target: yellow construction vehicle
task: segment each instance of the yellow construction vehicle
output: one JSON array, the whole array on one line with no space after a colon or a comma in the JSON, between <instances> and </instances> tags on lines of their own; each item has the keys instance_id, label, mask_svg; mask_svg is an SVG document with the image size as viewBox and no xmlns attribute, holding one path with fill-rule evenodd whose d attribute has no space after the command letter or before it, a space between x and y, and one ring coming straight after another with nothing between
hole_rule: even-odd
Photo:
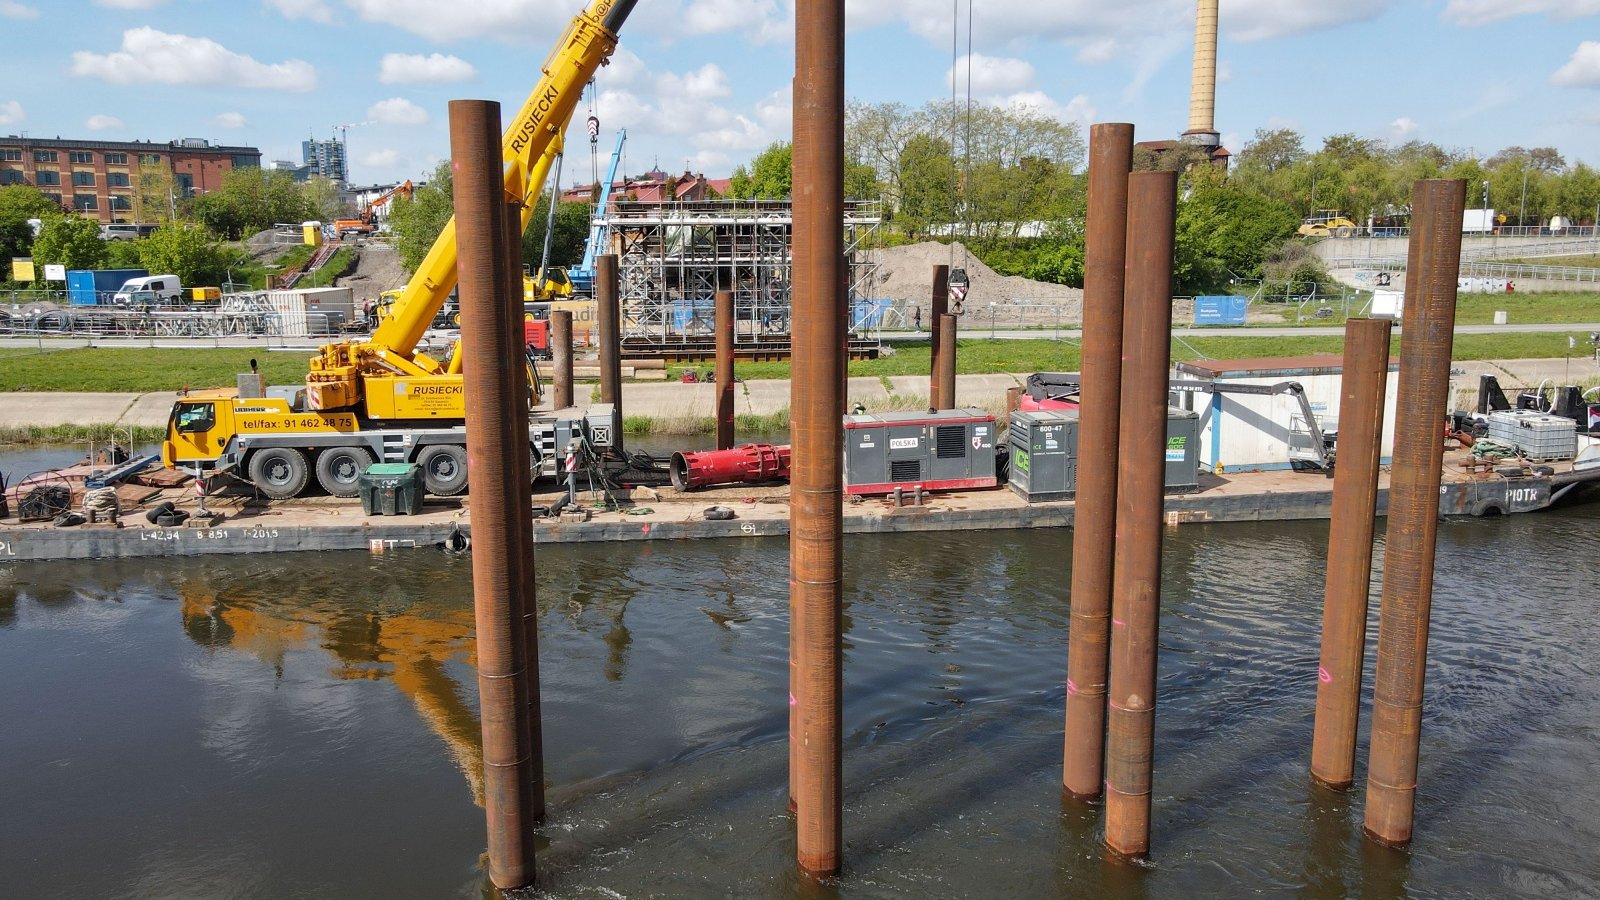
<instances>
[{"instance_id":1,"label":"yellow construction vehicle","mask_svg":"<svg viewBox=\"0 0 1600 900\"><path fill-rule=\"evenodd\" d=\"M230 389L185 394L173 407L162 452L164 465L204 471L243 471L262 493L278 499L295 496L307 485L313 466L319 483L335 496L354 496L358 477L372 461L420 463L428 493L449 496L466 490L462 354L457 347L444 362L418 350L419 342L457 284L457 248L452 218L370 339L325 344L312 359L305 386L264 388L255 380L247 392ZM542 68L542 77L504 133L506 195L526 201L541 189L560 145L559 139L589 80L615 49L618 31L638 0L593 0L570 23ZM553 474L556 440L581 432L595 448L608 448L619 431L614 412L601 409L577 419L536 419L529 434L541 472ZM525 229L533 204L522 203L522 225Z\"/></svg>"},{"instance_id":2,"label":"yellow construction vehicle","mask_svg":"<svg viewBox=\"0 0 1600 900\"><path fill-rule=\"evenodd\" d=\"M1334 210L1321 210L1304 220L1297 230L1298 236L1315 237L1349 237L1356 234L1359 226L1341 213Z\"/></svg>"}]
</instances>

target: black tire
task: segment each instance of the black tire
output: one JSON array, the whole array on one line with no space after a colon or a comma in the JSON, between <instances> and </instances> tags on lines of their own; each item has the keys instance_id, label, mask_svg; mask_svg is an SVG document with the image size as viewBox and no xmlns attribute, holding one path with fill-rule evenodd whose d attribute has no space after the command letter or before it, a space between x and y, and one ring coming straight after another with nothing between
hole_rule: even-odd
<instances>
[{"instance_id":1,"label":"black tire","mask_svg":"<svg viewBox=\"0 0 1600 900\"><path fill-rule=\"evenodd\" d=\"M156 524L162 527L176 527L182 525L191 516L187 511L175 510L164 514L157 518Z\"/></svg>"},{"instance_id":2,"label":"black tire","mask_svg":"<svg viewBox=\"0 0 1600 900\"><path fill-rule=\"evenodd\" d=\"M436 496L457 496L467 489L467 455L464 447L457 445L433 445L423 449L417 458L417 463L422 467L424 484L427 493Z\"/></svg>"},{"instance_id":3,"label":"black tire","mask_svg":"<svg viewBox=\"0 0 1600 900\"><path fill-rule=\"evenodd\" d=\"M291 448L269 448L256 451L252 457L249 467L250 478L255 487L270 499L288 499L298 495L306 486L309 475L306 457L302 451Z\"/></svg>"},{"instance_id":4,"label":"black tire","mask_svg":"<svg viewBox=\"0 0 1600 900\"><path fill-rule=\"evenodd\" d=\"M175 508L175 504L170 501L164 501L156 507L146 512L145 516L148 521L153 524L159 524L158 519L162 516L171 513Z\"/></svg>"},{"instance_id":5,"label":"black tire","mask_svg":"<svg viewBox=\"0 0 1600 900\"><path fill-rule=\"evenodd\" d=\"M346 498L358 496L359 490L359 478L374 461L374 455L364 447L337 447L324 450L319 454L316 464L316 477L318 482L331 496Z\"/></svg>"}]
</instances>

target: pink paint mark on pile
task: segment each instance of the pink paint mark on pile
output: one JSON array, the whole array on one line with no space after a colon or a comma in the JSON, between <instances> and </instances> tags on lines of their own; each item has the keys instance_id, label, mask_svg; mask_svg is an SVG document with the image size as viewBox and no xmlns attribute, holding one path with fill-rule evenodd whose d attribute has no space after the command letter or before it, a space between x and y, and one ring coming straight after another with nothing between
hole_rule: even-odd
<instances>
[{"instance_id":1,"label":"pink paint mark on pile","mask_svg":"<svg viewBox=\"0 0 1600 900\"><path fill-rule=\"evenodd\" d=\"M1076 694L1080 691L1074 682L1070 677L1066 681L1066 686L1068 694Z\"/></svg>"},{"instance_id":2,"label":"pink paint mark on pile","mask_svg":"<svg viewBox=\"0 0 1600 900\"><path fill-rule=\"evenodd\" d=\"M797 700L794 695L790 692L789 699L789 703L792 707L797 705Z\"/></svg>"},{"instance_id":3,"label":"pink paint mark on pile","mask_svg":"<svg viewBox=\"0 0 1600 900\"><path fill-rule=\"evenodd\" d=\"M1319 667L1318 672L1318 678L1321 683L1331 683L1333 679L1331 674L1325 667Z\"/></svg>"}]
</instances>

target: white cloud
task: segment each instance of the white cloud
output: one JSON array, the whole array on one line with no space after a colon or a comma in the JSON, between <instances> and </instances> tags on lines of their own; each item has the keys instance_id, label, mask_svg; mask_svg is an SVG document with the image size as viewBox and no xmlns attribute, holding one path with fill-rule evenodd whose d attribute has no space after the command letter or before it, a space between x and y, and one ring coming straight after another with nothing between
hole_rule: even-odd
<instances>
[{"instance_id":1,"label":"white cloud","mask_svg":"<svg viewBox=\"0 0 1600 900\"><path fill-rule=\"evenodd\" d=\"M231 111L221 113L214 117L212 121L218 127L231 129L244 128L248 123L246 117L240 113Z\"/></svg>"},{"instance_id":2,"label":"white cloud","mask_svg":"<svg viewBox=\"0 0 1600 900\"><path fill-rule=\"evenodd\" d=\"M1416 121L1408 117L1401 117L1394 120L1390 125L1390 132L1397 139L1403 140L1407 138L1418 130L1420 126Z\"/></svg>"},{"instance_id":3,"label":"white cloud","mask_svg":"<svg viewBox=\"0 0 1600 900\"><path fill-rule=\"evenodd\" d=\"M1233 73L1231 63L1225 60L1220 60L1217 62L1216 77L1217 83L1220 84L1231 82L1233 78Z\"/></svg>"},{"instance_id":4,"label":"white cloud","mask_svg":"<svg viewBox=\"0 0 1600 900\"><path fill-rule=\"evenodd\" d=\"M1544 14L1563 19L1571 19L1589 16L1600 15L1600 0L1449 0L1442 17L1453 24L1468 26L1477 26L1524 15Z\"/></svg>"},{"instance_id":5,"label":"white cloud","mask_svg":"<svg viewBox=\"0 0 1600 900\"><path fill-rule=\"evenodd\" d=\"M70 74L81 77L92 77L119 84L155 83L222 86L308 92L316 87L316 73L311 64L301 60L289 60L281 63L265 64L245 55L234 52L207 38L161 32L148 27L125 30L120 51L101 55L87 51L74 51Z\"/></svg>"},{"instance_id":6,"label":"white cloud","mask_svg":"<svg viewBox=\"0 0 1600 900\"><path fill-rule=\"evenodd\" d=\"M376 103L367 109L367 118L376 123L399 126L418 126L426 124L431 118L426 110L405 98L393 97Z\"/></svg>"},{"instance_id":7,"label":"white cloud","mask_svg":"<svg viewBox=\"0 0 1600 900\"><path fill-rule=\"evenodd\" d=\"M787 38L792 31L794 18L790 9L775 0L691 0L681 15L684 30L691 34L712 34L735 32L743 33L756 43L764 43Z\"/></svg>"},{"instance_id":8,"label":"white cloud","mask_svg":"<svg viewBox=\"0 0 1600 900\"><path fill-rule=\"evenodd\" d=\"M163 4L166 0L95 0L96 4L101 6L120 9L137 10L143 10L150 9Z\"/></svg>"},{"instance_id":9,"label":"white cloud","mask_svg":"<svg viewBox=\"0 0 1600 900\"><path fill-rule=\"evenodd\" d=\"M714 63L708 63L699 69L680 75L668 74L661 76L658 82L659 89L665 93L679 94L686 99L706 100L730 96L732 92L725 72Z\"/></svg>"},{"instance_id":10,"label":"white cloud","mask_svg":"<svg viewBox=\"0 0 1600 900\"><path fill-rule=\"evenodd\" d=\"M97 114L89 116L84 126L93 131L123 129L124 123L118 118L113 116L101 114Z\"/></svg>"},{"instance_id":11,"label":"white cloud","mask_svg":"<svg viewBox=\"0 0 1600 900\"><path fill-rule=\"evenodd\" d=\"M391 148L387 148L370 152L363 155L360 160L363 166L375 168L384 168L396 166L399 161L399 155L397 151Z\"/></svg>"},{"instance_id":12,"label":"white cloud","mask_svg":"<svg viewBox=\"0 0 1600 900\"><path fill-rule=\"evenodd\" d=\"M969 83L973 94L988 95L1016 92L1031 88L1035 81L1035 71L1031 64L1022 59L993 57L977 54L960 57L952 68L948 70L948 84L964 90Z\"/></svg>"},{"instance_id":13,"label":"white cloud","mask_svg":"<svg viewBox=\"0 0 1600 900\"><path fill-rule=\"evenodd\" d=\"M264 5L276 10L287 19L294 20L302 19L325 24L333 22L332 10L321 0L263 0Z\"/></svg>"},{"instance_id":14,"label":"white cloud","mask_svg":"<svg viewBox=\"0 0 1600 900\"><path fill-rule=\"evenodd\" d=\"M0 125L11 125L19 123L26 119L26 115L19 101L9 100L0 103Z\"/></svg>"},{"instance_id":15,"label":"white cloud","mask_svg":"<svg viewBox=\"0 0 1600 900\"><path fill-rule=\"evenodd\" d=\"M1315 2L1284 2L1280 0L1223 0L1218 20L1226 34L1241 41L1256 41L1321 30L1378 17L1394 4L1394 0L1343 0L1337 3Z\"/></svg>"},{"instance_id":16,"label":"white cloud","mask_svg":"<svg viewBox=\"0 0 1600 900\"><path fill-rule=\"evenodd\" d=\"M1600 88L1600 41L1584 41L1577 48L1568 62L1551 75L1550 82L1559 86Z\"/></svg>"},{"instance_id":17,"label":"white cloud","mask_svg":"<svg viewBox=\"0 0 1600 900\"><path fill-rule=\"evenodd\" d=\"M383 56L380 62L379 81L386 84L446 83L464 81L476 76L476 69L469 63L455 56L436 53L430 55L390 53Z\"/></svg>"},{"instance_id":18,"label":"white cloud","mask_svg":"<svg viewBox=\"0 0 1600 900\"><path fill-rule=\"evenodd\" d=\"M1020 92L1005 97L995 98L993 102L998 105L1018 110L1031 111L1063 122L1079 124L1082 135L1087 135L1089 127L1097 116L1097 110L1085 95L1075 96L1064 105L1059 103L1042 91L1033 90Z\"/></svg>"},{"instance_id":19,"label":"white cloud","mask_svg":"<svg viewBox=\"0 0 1600 900\"><path fill-rule=\"evenodd\" d=\"M38 19L39 13L36 8L24 5L14 0L0 0L0 17L22 20Z\"/></svg>"},{"instance_id":20,"label":"white cloud","mask_svg":"<svg viewBox=\"0 0 1600 900\"><path fill-rule=\"evenodd\" d=\"M525 0L475 0L469 3L440 3L435 0L346 0L346 4L366 21L383 23L440 42L473 37L530 38L559 31L571 13L569 9L563 14L551 0L532 2Z\"/></svg>"}]
</instances>

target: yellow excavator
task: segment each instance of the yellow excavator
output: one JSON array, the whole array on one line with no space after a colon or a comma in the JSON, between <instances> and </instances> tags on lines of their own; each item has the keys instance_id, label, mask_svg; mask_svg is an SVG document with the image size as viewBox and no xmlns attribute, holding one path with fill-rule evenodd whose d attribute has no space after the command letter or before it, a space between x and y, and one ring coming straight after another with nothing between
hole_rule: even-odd
<instances>
[{"instance_id":1,"label":"yellow excavator","mask_svg":"<svg viewBox=\"0 0 1600 900\"><path fill-rule=\"evenodd\" d=\"M452 218L372 336L324 345L310 361L305 386L265 387L241 375L248 388L185 392L174 404L162 450L163 464L206 474L219 471L241 472L264 495L278 500L300 494L314 472L318 482L334 496L355 496L360 475L373 461L418 463L429 494L453 496L466 490L465 411L460 348L441 361L419 350L420 341L457 283L457 248ZM526 200L541 190L560 147L560 138L589 81L615 50L618 31L638 0L591 0L566 29L542 68L541 78L505 132L503 148L506 196ZM579 433L596 449L609 449L620 428L614 409L596 408L578 416L536 417L529 433L540 474L554 474L555 448ZM522 203L522 225L525 229L534 204Z\"/></svg>"}]
</instances>

